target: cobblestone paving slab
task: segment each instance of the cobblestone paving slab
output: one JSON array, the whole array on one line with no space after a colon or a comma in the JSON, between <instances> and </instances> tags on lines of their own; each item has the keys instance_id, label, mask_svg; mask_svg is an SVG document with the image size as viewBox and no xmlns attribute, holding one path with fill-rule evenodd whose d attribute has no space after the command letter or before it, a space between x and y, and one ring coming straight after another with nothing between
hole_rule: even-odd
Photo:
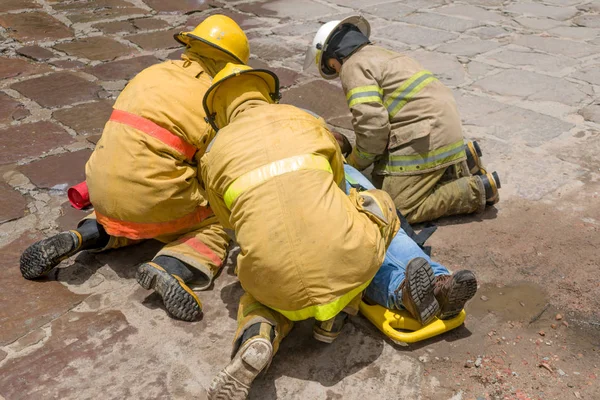
<instances>
[{"instance_id":1,"label":"cobblestone paving slab","mask_svg":"<svg viewBox=\"0 0 600 400\"><path fill-rule=\"evenodd\" d=\"M29 110L27 110L23 104L16 101L9 96L4 93L0 92L0 123L5 124L14 121L22 120L30 114Z\"/></svg>"},{"instance_id":2,"label":"cobblestone paving slab","mask_svg":"<svg viewBox=\"0 0 600 400\"><path fill-rule=\"evenodd\" d=\"M74 34L72 30L55 18L45 13L36 11L37 12L30 12L14 14L4 14L0 16L0 25L8 30L10 36L22 42L38 41L53 40L71 37Z\"/></svg>"},{"instance_id":3,"label":"cobblestone paving slab","mask_svg":"<svg viewBox=\"0 0 600 400\"><path fill-rule=\"evenodd\" d=\"M78 102L96 99L101 87L94 83L86 80L70 72L59 72L41 77L23 81L14 84L10 87L23 95L35 101L43 107L58 107L73 104Z\"/></svg>"},{"instance_id":4,"label":"cobblestone paving slab","mask_svg":"<svg viewBox=\"0 0 600 400\"><path fill-rule=\"evenodd\" d=\"M70 144L73 140L62 127L49 121L40 121L35 123L6 127L0 131L0 164L12 164L26 157L39 156L43 154L47 151L61 145Z\"/></svg>"},{"instance_id":5,"label":"cobblestone paving slab","mask_svg":"<svg viewBox=\"0 0 600 400\"><path fill-rule=\"evenodd\" d=\"M85 58L90 60L105 61L112 60L119 57L135 53L136 51L130 47L109 38L96 36L94 37L82 39L67 43L62 43L54 46L55 49L64 52L71 56Z\"/></svg>"},{"instance_id":6,"label":"cobblestone paving slab","mask_svg":"<svg viewBox=\"0 0 600 400\"><path fill-rule=\"evenodd\" d=\"M501 173L501 202L482 215L444 220L433 239L434 255L452 269L473 268L489 301L474 298L465 327L446 336L404 349L386 341L365 319L353 318L335 344L324 346L311 339L311 321L297 325L266 374L257 380L250 399L310 399L419 398L423 399L520 398L598 398L598 366L591 361L592 348L582 332L598 323L597 254L600 220L600 4L589 0L331 0L1 0L0 11L0 303L0 398L204 398L212 376L228 361L238 301L242 291L233 274L234 255L211 290L199 294L205 306L203 320L190 324L168 318L158 297L139 288L134 278L136 265L153 257L161 245L153 242L100 254L83 253L65 262L40 283L22 280L17 263L22 250L34 241L72 227L90 211L76 211L66 203L66 187L84 179L84 166L100 135L118 93L138 71L166 59L178 59L182 51L171 35L192 28L214 12L230 16L246 30L251 44L251 66L272 69L280 76L284 103L311 109L353 140L351 118L339 81L323 81L315 71L302 71L305 50L321 23L362 12L371 22L374 42L414 57L454 91L467 138L480 141L486 166ZM505 296L494 309L494 296L485 289L517 282L540 285L548 294L535 303L532 289L511 309L513 297ZM552 329L554 312L541 327L528 328L532 303L559 309L571 325ZM465 368L465 360L482 355L481 368ZM537 367L543 357L565 376ZM500 318L506 306L511 310L511 321ZM538 344L540 328L547 330L545 340Z\"/></svg>"},{"instance_id":7,"label":"cobblestone paving slab","mask_svg":"<svg viewBox=\"0 0 600 400\"><path fill-rule=\"evenodd\" d=\"M0 223L2 223L23 217L27 208L27 201L20 193L5 183L1 182L0 185Z\"/></svg>"}]
</instances>

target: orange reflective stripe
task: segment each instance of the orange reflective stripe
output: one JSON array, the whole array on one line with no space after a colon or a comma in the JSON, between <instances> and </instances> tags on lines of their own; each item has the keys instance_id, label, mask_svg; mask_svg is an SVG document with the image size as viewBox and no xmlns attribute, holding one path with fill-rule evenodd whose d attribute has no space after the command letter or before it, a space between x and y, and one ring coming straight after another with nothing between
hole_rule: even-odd
<instances>
[{"instance_id":1,"label":"orange reflective stripe","mask_svg":"<svg viewBox=\"0 0 600 400\"><path fill-rule=\"evenodd\" d=\"M205 256L211 261L218 267L221 267L222 261L217 254L212 251L208 246L196 238L195 237L191 237L182 242L184 244L190 247L196 251L200 254Z\"/></svg>"},{"instance_id":2,"label":"orange reflective stripe","mask_svg":"<svg viewBox=\"0 0 600 400\"><path fill-rule=\"evenodd\" d=\"M144 223L118 220L104 215L95 210L97 220L105 229L108 235L124 237L131 239L151 239L166 234L174 233L198 224L214 214L209 207L198 207L195 211L180 218L174 220L162 222Z\"/></svg>"},{"instance_id":3,"label":"orange reflective stripe","mask_svg":"<svg viewBox=\"0 0 600 400\"><path fill-rule=\"evenodd\" d=\"M196 148L168 130L145 118L125 111L114 109L109 120L127 125L140 131L159 140L168 146L174 149L183 155L188 159L192 160L196 152Z\"/></svg>"}]
</instances>

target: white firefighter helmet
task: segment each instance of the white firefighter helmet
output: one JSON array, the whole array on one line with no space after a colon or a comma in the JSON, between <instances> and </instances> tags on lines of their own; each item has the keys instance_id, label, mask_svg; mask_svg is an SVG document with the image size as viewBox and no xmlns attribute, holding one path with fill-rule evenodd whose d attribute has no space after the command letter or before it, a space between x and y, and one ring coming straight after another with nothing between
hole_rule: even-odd
<instances>
[{"instance_id":1,"label":"white firefighter helmet","mask_svg":"<svg viewBox=\"0 0 600 400\"><path fill-rule=\"evenodd\" d=\"M322 58L323 53L327 50L327 46L334 32L340 27L345 24L350 24L354 25L368 38L370 35L370 26L367 20L362 16L351 16L342 20L332 21L326 23L320 27L306 53L304 64L304 70L308 70L311 66L315 65L324 79L334 79L339 75L336 73L329 73L324 70L324 66Z\"/></svg>"}]
</instances>

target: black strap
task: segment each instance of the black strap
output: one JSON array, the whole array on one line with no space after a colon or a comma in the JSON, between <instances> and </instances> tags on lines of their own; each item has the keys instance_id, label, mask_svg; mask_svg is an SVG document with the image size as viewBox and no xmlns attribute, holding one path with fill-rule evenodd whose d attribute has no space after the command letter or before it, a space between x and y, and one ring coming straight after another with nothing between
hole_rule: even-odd
<instances>
[{"instance_id":1,"label":"black strap","mask_svg":"<svg viewBox=\"0 0 600 400\"><path fill-rule=\"evenodd\" d=\"M414 229L400 211L396 210L401 223L401 227L414 242L429 256L431 256L431 246L425 246L425 243L433 233L437 230L437 226L430 223L426 224L424 228L417 234Z\"/></svg>"}]
</instances>

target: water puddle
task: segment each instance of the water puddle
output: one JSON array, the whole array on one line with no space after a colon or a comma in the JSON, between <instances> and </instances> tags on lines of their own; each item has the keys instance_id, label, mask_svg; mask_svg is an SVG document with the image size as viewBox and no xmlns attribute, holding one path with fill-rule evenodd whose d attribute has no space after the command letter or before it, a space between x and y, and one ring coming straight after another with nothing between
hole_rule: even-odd
<instances>
[{"instance_id":1,"label":"water puddle","mask_svg":"<svg viewBox=\"0 0 600 400\"><path fill-rule=\"evenodd\" d=\"M542 311L548 302L544 291L540 286L527 282L523 282L504 286L489 284L485 284L480 287L475 297L468 304L466 308L467 312L478 318L483 317L491 312L503 321L517 321L528 322Z\"/></svg>"}]
</instances>

